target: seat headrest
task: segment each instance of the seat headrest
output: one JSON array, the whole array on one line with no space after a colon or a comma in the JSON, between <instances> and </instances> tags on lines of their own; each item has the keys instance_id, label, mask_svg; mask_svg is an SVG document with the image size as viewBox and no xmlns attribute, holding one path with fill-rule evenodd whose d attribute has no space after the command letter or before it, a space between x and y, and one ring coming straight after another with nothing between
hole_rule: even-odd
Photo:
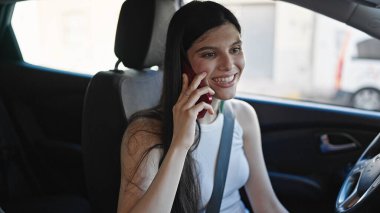
<instances>
[{"instance_id":1,"label":"seat headrest","mask_svg":"<svg viewBox=\"0 0 380 213\"><path fill-rule=\"evenodd\" d=\"M117 27L114 51L116 55L126 67L139 70L157 65L162 65L164 56L166 35L169 22L176 10L176 5L174 0L128 0L123 3L120 13Z\"/></svg>"}]
</instances>

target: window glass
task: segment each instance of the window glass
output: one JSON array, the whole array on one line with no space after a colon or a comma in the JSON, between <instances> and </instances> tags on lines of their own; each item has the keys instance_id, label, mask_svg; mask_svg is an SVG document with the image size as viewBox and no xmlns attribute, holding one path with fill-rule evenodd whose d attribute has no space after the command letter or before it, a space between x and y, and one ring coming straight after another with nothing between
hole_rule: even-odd
<instances>
[{"instance_id":1,"label":"window glass","mask_svg":"<svg viewBox=\"0 0 380 213\"><path fill-rule=\"evenodd\" d=\"M380 59L379 55L380 41L372 38L364 33L335 20L291 4L277 1L249 0L224 1L218 0L224 5L233 11L242 26L242 32L243 48L246 60L246 66L241 80L238 87L238 95L245 97L261 95L296 100L301 100L380 111Z\"/></svg>"},{"instance_id":2,"label":"window glass","mask_svg":"<svg viewBox=\"0 0 380 213\"><path fill-rule=\"evenodd\" d=\"M28 63L57 69L90 74L94 74L99 71L112 69L116 63L117 59L114 53L114 41L119 13L122 4L125 0L114 0L110 1L96 0L42 0L38 1L23 1L16 4L12 19L12 25L24 59Z\"/></svg>"},{"instance_id":3,"label":"window glass","mask_svg":"<svg viewBox=\"0 0 380 213\"><path fill-rule=\"evenodd\" d=\"M238 87L238 95L242 97L250 97L259 95L279 98L317 102L380 111L380 61L379 51L380 41L337 21L291 4L277 1L263 0L216 0L231 9L238 18L242 26L242 36L246 65L241 81ZM99 0L41 0L39 1L22 1L17 3L13 16L12 23L24 60L29 63L42 66L75 72L94 74L99 71L112 69L117 60L114 54L114 41L119 11L124 0L103 1Z\"/></svg>"}]
</instances>

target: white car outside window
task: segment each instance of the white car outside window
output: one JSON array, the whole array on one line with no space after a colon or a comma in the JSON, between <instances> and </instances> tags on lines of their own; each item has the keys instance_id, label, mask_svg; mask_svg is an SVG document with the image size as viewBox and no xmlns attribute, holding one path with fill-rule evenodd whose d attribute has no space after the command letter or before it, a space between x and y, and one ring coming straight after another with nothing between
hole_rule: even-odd
<instances>
[{"instance_id":1,"label":"white car outside window","mask_svg":"<svg viewBox=\"0 0 380 213\"><path fill-rule=\"evenodd\" d=\"M342 50L341 66L338 68L337 85L340 96L345 99L346 104L356 108L359 108L369 110L376 110L380 111L380 41L358 31L354 31L347 34L346 43L346 48Z\"/></svg>"}]
</instances>

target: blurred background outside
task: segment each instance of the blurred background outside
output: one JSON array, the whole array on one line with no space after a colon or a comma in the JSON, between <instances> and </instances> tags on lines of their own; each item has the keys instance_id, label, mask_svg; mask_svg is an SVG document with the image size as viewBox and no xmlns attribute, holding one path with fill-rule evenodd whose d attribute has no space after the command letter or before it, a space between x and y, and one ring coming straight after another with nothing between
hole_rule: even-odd
<instances>
[{"instance_id":1,"label":"blurred background outside","mask_svg":"<svg viewBox=\"0 0 380 213\"><path fill-rule=\"evenodd\" d=\"M290 4L276 1L262 0L219 0L219 2L231 9L238 18L242 26L242 38L246 61L246 67L238 88L238 95L244 97L267 96L295 100L300 100L359 108L380 111L380 41L350 27L329 18ZM124 0L103 1L99 0L41 0L19 2L15 8L12 24L25 61L31 64L72 72L92 75L99 71L109 70L113 68L117 60L113 50L117 22L120 8Z\"/></svg>"}]
</instances>

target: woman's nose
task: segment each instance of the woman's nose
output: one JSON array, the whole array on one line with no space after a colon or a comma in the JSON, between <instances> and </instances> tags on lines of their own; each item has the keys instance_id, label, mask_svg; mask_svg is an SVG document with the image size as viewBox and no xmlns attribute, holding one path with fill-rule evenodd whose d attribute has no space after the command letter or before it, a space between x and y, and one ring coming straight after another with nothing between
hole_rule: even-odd
<instances>
[{"instance_id":1,"label":"woman's nose","mask_svg":"<svg viewBox=\"0 0 380 213\"><path fill-rule=\"evenodd\" d=\"M233 60L231 56L229 55L224 55L220 57L219 65L219 69L223 71L228 71L232 69L233 64Z\"/></svg>"}]
</instances>

